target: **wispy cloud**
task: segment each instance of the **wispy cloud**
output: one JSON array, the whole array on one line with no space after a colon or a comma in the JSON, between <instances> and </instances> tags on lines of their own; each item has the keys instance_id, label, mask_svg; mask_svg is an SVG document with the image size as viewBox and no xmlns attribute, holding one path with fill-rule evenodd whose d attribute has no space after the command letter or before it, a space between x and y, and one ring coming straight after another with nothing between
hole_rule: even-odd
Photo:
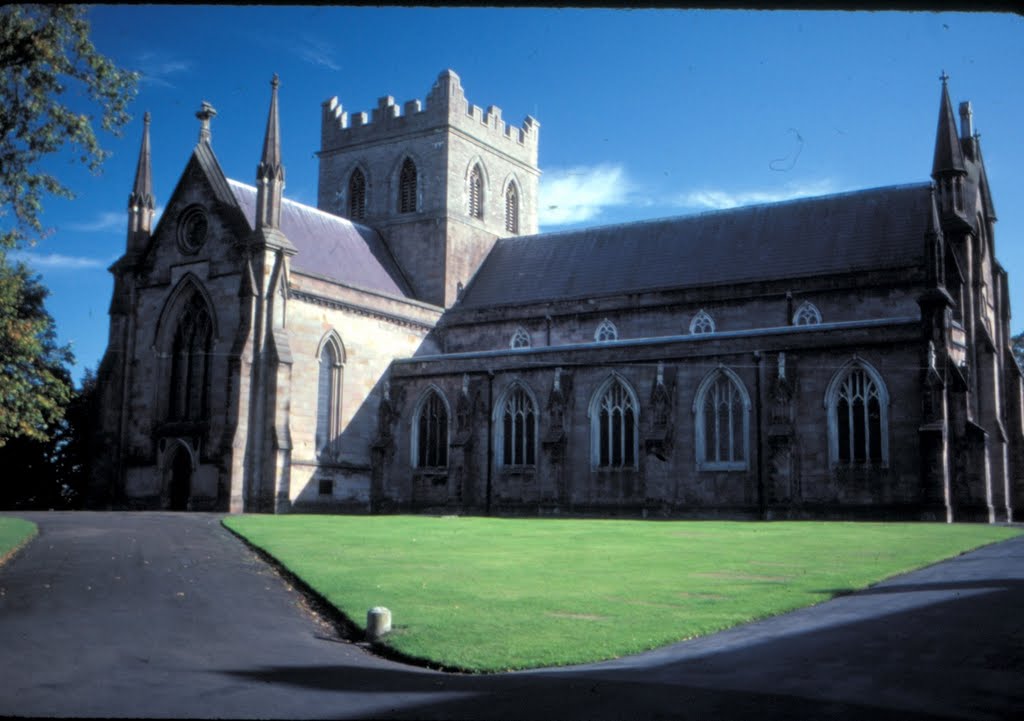
<instances>
[{"instance_id":1,"label":"wispy cloud","mask_svg":"<svg viewBox=\"0 0 1024 721\"><path fill-rule=\"evenodd\" d=\"M540 182L540 203L538 218L540 225L555 226L587 221L599 215L605 207L625 204L632 189L625 170L621 165L603 164L595 166L580 166L566 169L546 170Z\"/></svg>"},{"instance_id":2,"label":"wispy cloud","mask_svg":"<svg viewBox=\"0 0 1024 721\"><path fill-rule=\"evenodd\" d=\"M673 204L679 207L719 210L754 204L779 202L835 192L834 183L828 179L800 184L788 184L776 189L764 190L733 191L717 189L703 189L687 192L674 199Z\"/></svg>"},{"instance_id":3,"label":"wispy cloud","mask_svg":"<svg viewBox=\"0 0 1024 721\"><path fill-rule=\"evenodd\" d=\"M65 226L67 230L78 232L106 232L121 229L125 227L127 222L125 211L106 211L100 213L91 220L80 222L75 222L69 223Z\"/></svg>"},{"instance_id":4,"label":"wispy cloud","mask_svg":"<svg viewBox=\"0 0 1024 721\"><path fill-rule=\"evenodd\" d=\"M36 270L78 270L106 268L114 259L102 259L80 256L72 256L55 253L38 253L30 251L13 251L9 257L13 260L22 262Z\"/></svg>"},{"instance_id":5,"label":"wispy cloud","mask_svg":"<svg viewBox=\"0 0 1024 721\"><path fill-rule=\"evenodd\" d=\"M292 44L292 48L301 59L311 64L321 66L333 71L341 71L341 66L334 60L334 46L321 40L304 34L296 43Z\"/></svg>"},{"instance_id":6,"label":"wispy cloud","mask_svg":"<svg viewBox=\"0 0 1024 721\"><path fill-rule=\"evenodd\" d=\"M140 55L135 67L141 74L140 82L148 85L171 88L175 87L170 77L185 72L191 69L193 65L192 61L170 58L160 53L147 52Z\"/></svg>"}]
</instances>

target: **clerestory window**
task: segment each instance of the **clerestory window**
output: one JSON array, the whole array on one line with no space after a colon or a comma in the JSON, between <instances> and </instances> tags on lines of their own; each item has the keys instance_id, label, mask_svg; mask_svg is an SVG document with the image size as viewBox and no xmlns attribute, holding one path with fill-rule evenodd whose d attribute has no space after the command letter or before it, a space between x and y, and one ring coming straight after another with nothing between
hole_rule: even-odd
<instances>
[{"instance_id":1,"label":"clerestory window","mask_svg":"<svg viewBox=\"0 0 1024 721\"><path fill-rule=\"evenodd\" d=\"M520 326L515 331L512 336L510 343L510 347L514 349L517 348L527 348L531 347L531 342L529 334Z\"/></svg>"},{"instance_id":2,"label":"clerestory window","mask_svg":"<svg viewBox=\"0 0 1024 721\"><path fill-rule=\"evenodd\" d=\"M799 307L794 314L793 319L793 325L801 326L804 325L813 325L820 324L822 320L820 310L812 303L805 300Z\"/></svg>"},{"instance_id":3,"label":"clerestory window","mask_svg":"<svg viewBox=\"0 0 1024 721\"><path fill-rule=\"evenodd\" d=\"M607 342L617 340L617 330L614 324L609 319L604 319L596 329L594 337L596 342Z\"/></svg>"},{"instance_id":4,"label":"clerestory window","mask_svg":"<svg viewBox=\"0 0 1024 721\"><path fill-rule=\"evenodd\" d=\"M715 325L714 321L708 313L701 309L693 318L689 326L689 332L692 334L698 334L711 333L715 332Z\"/></svg>"}]
</instances>

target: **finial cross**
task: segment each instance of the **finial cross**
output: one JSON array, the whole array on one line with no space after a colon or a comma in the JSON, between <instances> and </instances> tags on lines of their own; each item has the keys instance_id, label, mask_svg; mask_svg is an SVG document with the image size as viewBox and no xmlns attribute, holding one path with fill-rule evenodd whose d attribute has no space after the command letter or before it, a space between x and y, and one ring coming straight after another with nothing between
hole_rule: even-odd
<instances>
[{"instance_id":1,"label":"finial cross","mask_svg":"<svg viewBox=\"0 0 1024 721\"><path fill-rule=\"evenodd\" d=\"M209 144L211 140L210 120L217 115L217 112L209 102L203 100L201 108L195 115L201 121L201 125L199 137L199 141Z\"/></svg>"},{"instance_id":2,"label":"finial cross","mask_svg":"<svg viewBox=\"0 0 1024 721\"><path fill-rule=\"evenodd\" d=\"M943 69L939 78L942 82L944 84L946 84L949 78L949 77Z\"/></svg>"}]
</instances>

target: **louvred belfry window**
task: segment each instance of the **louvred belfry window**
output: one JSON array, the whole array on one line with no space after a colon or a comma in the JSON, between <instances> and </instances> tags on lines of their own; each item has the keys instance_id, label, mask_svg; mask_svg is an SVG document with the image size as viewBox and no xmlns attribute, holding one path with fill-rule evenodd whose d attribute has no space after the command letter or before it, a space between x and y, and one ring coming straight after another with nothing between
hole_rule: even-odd
<instances>
[{"instance_id":1,"label":"louvred belfry window","mask_svg":"<svg viewBox=\"0 0 1024 721\"><path fill-rule=\"evenodd\" d=\"M400 213L409 213L416 212L417 206L417 172L416 167L411 159L406 158L403 163L400 173L399 182L399 193L398 204Z\"/></svg>"},{"instance_id":2,"label":"louvred belfry window","mask_svg":"<svg viewBox=\"0 0 1024 721\"><path fill-rule=\"evenodd\" d=\"M359 168L353 171L349 181L349 218L353 220L361 220L365 218L366 212L366 181L365 176Z\"/></svg>"},{"instance_id":3,"label":"louvred belfry window","mask_svg":"<svg viewBox=\"0 0 1024 721\"><path fill-rule=\"evenodd\" d=\"M515 234L519 234L519 200L517 188L514 183L510 183L506 189L505 198L505 230L510 233Z\"/></svg>"},{"instance_id":4,"label":"louvred belfry window","mask_svg":"<svg viewBox=\"0 0 1024 721\"><path fill-rule=\"evenodd\" d=\"M479 219L483 218L483 176L479 165L475 165L470 173L469 184L469 216Z\"/></svg>"}]
</instances>

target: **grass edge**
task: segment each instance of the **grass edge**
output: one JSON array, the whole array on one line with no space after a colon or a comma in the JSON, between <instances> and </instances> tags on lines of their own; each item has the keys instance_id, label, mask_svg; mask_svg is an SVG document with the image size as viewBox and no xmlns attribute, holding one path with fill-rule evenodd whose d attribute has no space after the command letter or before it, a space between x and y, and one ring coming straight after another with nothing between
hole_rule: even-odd
<instances>
[{"instance_id":1,"label":"grass edge","mask_svg":"<svg viewBox=\"0 0 1024 721\"><path fill-rule=\"evenodd\" d=\"M22 519L15 516L9 516L12 518L17 518L28 523L32 526L32 531L20 541L16 545L0 556L0 569L13 559L34 540L39 536L39 528L37 524L26 519Z\"/></svg>"}]
</instances>

